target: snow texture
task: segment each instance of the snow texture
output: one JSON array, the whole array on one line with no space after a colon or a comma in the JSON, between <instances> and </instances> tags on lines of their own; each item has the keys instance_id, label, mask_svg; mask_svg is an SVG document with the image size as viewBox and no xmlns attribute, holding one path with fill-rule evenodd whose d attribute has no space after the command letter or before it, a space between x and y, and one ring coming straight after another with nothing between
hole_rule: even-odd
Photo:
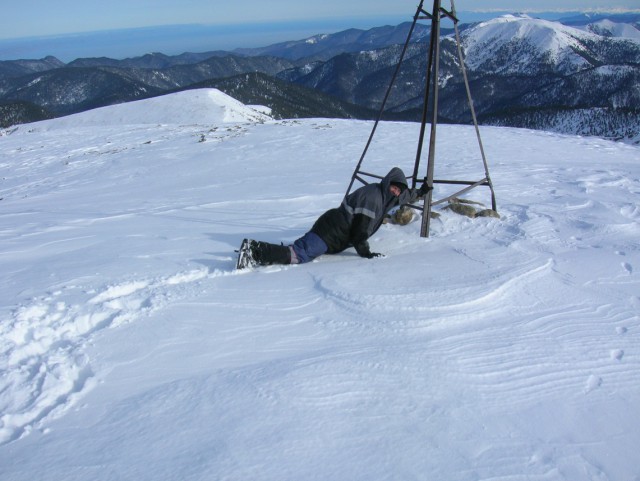
<instances>
[{"instance_id":1,"label":"snow texture","mask_svg":"<svg viewBox=\"0 0 640 481\"><path fill-rule=\"evenodd\" d=\"M0 479L15 481L56 480L428 480L633 481L640 477L640 277L640 149L599 139L497 127L481 129L502 219L464 217L443 209L428 238L420 238L418 219L405 226L386 224L371 239L372 250L386 254L385 258L362 260L351 250L307 264L235 272L235 250L244 237L287 243L302 235L323 211L339 204L371 128L371 122L321 119L273 121L214 90L200 90L111 107L1 132L0 142ZM436 178L467 180L484 177L473 127L445 125L438 127ZM367 171L383 174L396 164L411 174L419 125L382 122L366 159ZM488 192L479 187L467 197L488 204ZM449 193L439 185L435 197Z\"/></svg>"}]
</instances>

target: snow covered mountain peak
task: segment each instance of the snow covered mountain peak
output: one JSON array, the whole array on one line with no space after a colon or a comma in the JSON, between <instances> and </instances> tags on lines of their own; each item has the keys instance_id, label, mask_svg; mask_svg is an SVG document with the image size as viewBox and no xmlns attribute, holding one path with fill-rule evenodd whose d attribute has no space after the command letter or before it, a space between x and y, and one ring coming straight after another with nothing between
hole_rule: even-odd
<instances>
[{"instance_id":1,"label":"snow covered mountain peak","mask_svg":"<svg viewBox=\"0 0 640 481\"><path fill-rule=\"evenodd\" d=\"M590 24L584 27L588 31L601 36L627 38L640 41L640 30L629 23L620 23L612 21L608 19L604 19Z\"/></svg>"},{"instance_id":2,"label":"snow covered mountain peak","mask_svg":"<svg viewBox=\"0 0 640 481\"><path fill-rule=\"evenodd\" d=\"M496 63L505 58L517 58L517 65L508 65L498 66L498 71L522 70L522 68L540 68L545 64L562 70L569 69L573 71L578 70L589 65L589 60L575 51L584 50L583 42L598 39L597 35L557 23L522 15L505 15L479 24L465 32L464 41L467 52L467 61L471 69L480 69L494 67ZM514 49L518 50L519 55L507 54L507 50L511 51Z\"/></svg>"},{"instance_id":3,"label":"snow covered mountain peak","mask_svg":"<svg viewBox=\"0 0 640 481\"><path fill-rule=\"evenodd\" d=\"M48 129L63 128L70 128L82 126L135 125L160 124L167 125L174 124L178 125L236 123L249 123L262 122L270 119L267 107L247 106L217 89L209 88L205 89L190 90L153 98L99 108L62 118L36 123Z\"/></svg>"},{"instance_id":4,"label":"snow covered mountain peak","mask_svg":"<svg viewBox=\"0 0 640 481\"><path fill-rule=\"evenodd\" d=\"M535 41L548 41L553 38L560 39L585 37L585 32L581 30L555 22L532 17L526 14L508 14L480 23L470 30L474 32L474 36L479 39L490 37L493 38L498 38L503 41L508 41L514 38L521 38L533 36ZM587 33L588 36L596 35ZM544 42L539 44L544 47Z\"/></svg>"}]
</instances>

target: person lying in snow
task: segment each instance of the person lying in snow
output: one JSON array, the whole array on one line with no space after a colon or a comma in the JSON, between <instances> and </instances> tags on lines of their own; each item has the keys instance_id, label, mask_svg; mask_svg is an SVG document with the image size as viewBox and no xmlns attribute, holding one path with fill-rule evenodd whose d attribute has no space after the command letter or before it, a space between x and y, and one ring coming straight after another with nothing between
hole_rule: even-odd
<instances>
[{"instance_id":1,"label":"person lying in snow","mask_svg":"<svg viewBox=\"0 0 640 481\"><path fill-rule=\"evenodd\" d=\"M426 192L426 183L416 192L410 192L405 174L400 168L395 167L378 183L373 183L363 186L346 196L340 207L331 209L319 217L309 232L290 245L286 246L248 239L244 239L239 252L237 269L276 264L295 264L309 262L321 255L339 253L352 246L361 257L371 259L382 254L371 252L368 240L379 228L386 214L394 207L408 203Z\"/></svg>"}]
</instances>

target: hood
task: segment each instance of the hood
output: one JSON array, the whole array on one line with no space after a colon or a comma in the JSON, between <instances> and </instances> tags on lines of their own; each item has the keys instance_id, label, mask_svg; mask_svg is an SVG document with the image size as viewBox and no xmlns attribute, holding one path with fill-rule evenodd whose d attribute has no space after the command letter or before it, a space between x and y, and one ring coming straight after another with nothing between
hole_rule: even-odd
<instances>
[{"instance_id":1,"label":"hood","mask_svg":"<svg viewBox=\"0 0 640 481\"><path fill-rule=\"evenodd\" d=\"M397 167L393 167L386 175L382 180L381 183L385 189L389 188L391 183L394 182L404 184L407 189L408 187L408 183L405 175L401 169Z\"/></svg>"},{"instance_id":2,"label":"hood","mask_svg":"<svg viewBox=\"0 0 640 481\"><path fill-rule=\"evenodd\" d=\"M405 202L404 198L408 195L409 189L409 185L405 175L401 169L397 167L393 167L386 175L381 182L383 193L385 200L390 197L395 200L396 198L390 193L389 189L392 182L400 183L405 185L406 189L402 193L398 199L401 204Z\"/></svg>"}]
</instances>

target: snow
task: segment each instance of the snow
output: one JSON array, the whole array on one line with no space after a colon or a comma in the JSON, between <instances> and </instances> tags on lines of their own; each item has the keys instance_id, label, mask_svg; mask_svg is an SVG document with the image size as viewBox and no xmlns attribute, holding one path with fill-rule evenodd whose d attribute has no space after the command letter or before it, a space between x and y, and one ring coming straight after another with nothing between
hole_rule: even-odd
<instances>
[{"instance_id":1,"label":"snow","mask_svg":"<svg viewBox=\"0 0 640 481\"><path fill-rule=\"evenodd\" d=\"M159 124L211 124L248 121L261 122L269 118L264 112L265 106L258 109L247 106L216 89L200 89L200 90L180 92L169 96L159 97L121 104L118 108L104 107L61 118L57 122L45 124L47 129L66 129L84 126ZM190 105L190 109L184 109L184 103Z\"/></svg>"},{"instance_id":2,"label":"snow","mask_svg":"<svg viewBox=\"0 0 640 481\"><path fill-rule=\"evenodd\" d=\"M586 25L584 29L599 35L609 35L613 37L618 37L632 39L640 42L640 30L632 24L614 22L608 19L605 19Z\"/></svg>"},{"instance_id":3,"label":"snow","mask_svg":"<svg viewBox=\"0 0 640 481\"><path fill-rule=\"evenodd\" d=\"M535 55L548 54L554 62L559 63L567 56L571 63L577 66L588 66L587 61L572 50L580 47L580 41L589 39L594 40L600 38L595 34L550 21L532 18L527 15L521 15L505 15L479 24L463 33L467 47L467 62L471 68L477 68L491 58L500 47L510 44L515 39L527 42L533 49L529 56ZM519 60L520 64L525 65L533 59L525 57L523 52Z\"/></svg>"},{"instance_id":4,"label":"snow","mask_svg":"<svg viewBox=\"0 0 640 481\"><path fill-rule=\"evenodd\" d=\"M214 90L201 90L102 109L4 131L0 137L0 480L328 480L436 479L457 480L634 480L640 473L640 382L640 246L640 149L623 143L508 128L481 129L502 219L466 218L443 209L428 238L420 238L418 220L406 226L384 225L371 240L372 248L387 257L365 261L351 250L303 265L234 272L235 249L244 237L289 243L305 232L323 211L339 204L371 128L371 122L321 119L272 121ZM438 129L436 178L466 179L483 177L473 127L442 125ZM394 164L411 173L419 125L407 123L381 123L366 160L367 171L385 174ZM476 188L468 198L488 203L488 192Z\"/></svg>"}]
</instances>

